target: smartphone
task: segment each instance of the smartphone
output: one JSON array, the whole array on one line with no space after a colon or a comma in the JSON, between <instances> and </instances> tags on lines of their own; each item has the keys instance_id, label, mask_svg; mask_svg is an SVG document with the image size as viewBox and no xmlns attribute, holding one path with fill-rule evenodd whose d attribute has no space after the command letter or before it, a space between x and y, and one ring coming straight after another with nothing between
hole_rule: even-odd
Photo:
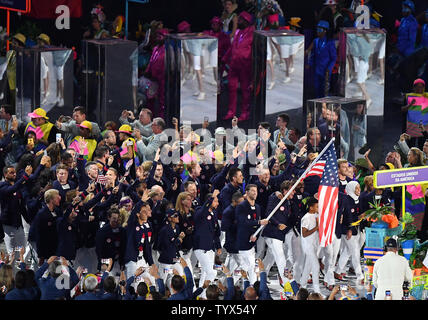
<instances>
[{"instance_id":1,"label":"smartphone","mask_svg":"<svg viewBox=\"0 0 428 320\"><path fill-rule=\"evenodd\" d=\"M56 136L56 143L60 143L61 141L61 133L57 133Z\"/></svg>"},{"instance_id":2,"label":"smartphone","mask_svg":"<svg viewBox=\"0 0 428 320\"><path fill-rule=\"evenodd\" d=\"M347 285L340 285L340 290L343 291L347 291L348 288Z\"/></svg>"},{"instance_id":3,"label":"smartphone","mask_svg":"<svg viewBox=\"0 0 428 320\"><path fill-rule=\"evenodd\" d=\"M385 292L385 296L391 296L391 294L390 290L386 290Z\"/></svg>"},{"instance_id":4,"label":"smartphone","mask_svg":"<svg viewBox=\"0 0 428 320\"><path fill-rule=\"evenodd\" d=\"M44 150L43 153L44 156L47 156L48 155L46 150Z\"/></svg>"},{"instance_id":5,"label":"smartphone","mask_svg":"<svg viewBox=\"0 0 428 320\"><path fill-rule=\"evenodd\" d=\"M241 270L240 269L236 269L235 271L234 269L234 275L241 275Z\"/></svg>"},{"instance_id":6,"label":"smartphone","mask_svg":"<svg viewBox=\"0 0 428 320\"><path fill-rule=\"evenodd\" d=\"M209 117L208 116L204 116L204 122L209 122Z\"/></svg>"},{"instance_id":7,"label":"smartphone","mask_svg":"<svg viewBox=\"0 0 428 320\"><path fill-rule=\"evenodd\" d=\"M22 247L21 246L17 246L16 248L15 246L15 251L18 252L20 251Z\"/></svg>"},{"instance_id":8,"label":"smartphone","mask_svg":"<svg viewBox=\"0 0 428 320\"><path fill-rule=\"evenodd\" d=\"M29 138L28 140L28 144L30 144L34 145L34 139L33 138Z\"/></svg>"},{"instance_id":9,"label":"smartphone","mask_svg":"<svg viewBox=\"0 0 428 320\"><path fill-rule=\"evenodd\" d=\"M87 268L83 268L82 272L83 274L87 274L88 273L88 269Z\"/></svg>"},{"instance_id":10,"label":"smartphone","mask_svg":"<svg viewBox=\"0 0 428 320\"><path fill-rule=\"evenodd\" d=\"M101 259L101 264L105 264L108 265L109 263L109 259Z\"/></svg>"},{"instance_id":11,"label":"smartphone","mask_svg":"<svg viewBox=\"0 0 428 320\"><path fill-rule=\"evenodd\" d=\"M213 269L216 270L220 270L221 272L222 268L222 265L214 264Z\"/></svg>"},{"instance_id":12,"label":"smartphone","mask_svg":"<svg viewBox=\"0 0 428 320\"><path fill-rule=\"evenodd\" d=\"M169 274L173 274L173 269L171 268L164 268L164 273Z\"/></svg>"},{"instance_id":13,"label":"smartphone","mask_svg":"<svg viewBox=\"0 0 428 320\"><path fill-rule=\"evenodd\" d=\"M256 261L255 266L255 271L254 272L258 273L259 271L258 261L257 263Z\"/></svg>"}]
</instances>

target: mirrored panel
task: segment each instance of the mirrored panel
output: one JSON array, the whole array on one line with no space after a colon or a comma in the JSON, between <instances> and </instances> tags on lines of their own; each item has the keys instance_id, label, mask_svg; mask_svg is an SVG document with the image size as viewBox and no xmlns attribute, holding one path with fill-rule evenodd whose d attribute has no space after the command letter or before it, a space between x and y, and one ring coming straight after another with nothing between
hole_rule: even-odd
<instances>
[{"instance_id":1,"label":"mirrored panel","mask_svg":"<svg viewBox=\"0 0 428 320\"><path fill-rule=\"evenodd\" d=\"M341 60L340 71L340 94L348 98L354 98L366 100L368 146L371 150L370 155L370 159L375 163L381 163L383 158L382 154L387 150L383 150L383 137L384 93L385 65L385 56L386 34L384 30L378 28L359 30L355 28L344 28L340 38L339 51L345 56Z\"/></svg>"},{"instance_id":2,"label":"mirrored panel","mask_svg":"<svg viewBox=\"0 0 428 320\"><path fill-rule=\"evenodd\" d=\"M308 153L315 152L319 153L334 136L336 153L338 158L344 158L351 161L362 157L361 150L367 143L367 124L366 105L364 100L358 99L351 99L340 97L327 97L307 101L306 125L307 147Z\"/></svg>"},{"instance_id":3,"label":"mirrored panel","mask_svg":"<svg viewBox=\"0 0 428 320\"><path fill-rule=\"evenodd\" d=\"M50 47L52 48L15 49L16 65L13 67L13 59L8 60L9 65L6 72L8 79L9 91L13 82L16 87L16 115L22 119L26 119L27 114L39 106L43 108L47 112L49 117L57 118L62 114L66 115L71 113L73 106L73 58L71 49ZM9 102L13 103L12 93Z\"/></svg>"},{"instance_id":4,"label":"mirrored panel","mask_svg":"<svg viewBox=\"0 0 428 320\"><path fill-rule=\"evenodd\" d=\"M288 128L295 127L300 130L302 125L303 85L304 59L304 36L289 30L273 30L271 31L256 31L254 35L254 47L253 45L254 56L253 67L256 72L256 85L255 95L257 114L263 120L269 122L275 127L277 116L282 113L287 113L291 119ZM259 92L260 97L256 96Z\"/></svg>"},{"instance_id":5,"label":"mirrored panel","mask_svg":"<svg viewBox=\"0 0 428 320\"><path fill-rule=\"evenodd\" d=\"M126 109L135 111L138 107L137 99L138 83L138 61L137 42L118 39L110 39L108 40L91 40L83 41L82 46L83 63L82 96L82 103L87 109L90 119L98 122L102 124L111 119L117 119L121 116L121 112Z\"/></svg>"},{"instance_id":6,"label":"mirrored panel","mask_svg":"<svg viewBox=\"0 0 428 320\"><path fill-rule=\"evenodd\" d=\"M346 59L343 60L344 64L342 70L345 70L343 82L344 82L344 96L348 98L360 98L367 101L367 111L369 116L382 116L384 112L384 90L385 68L385 53L386 35L384 31L380 29L367 29L359 30L355 28L344 28L344 41L340 44L346 46Z\"/></svg>"},{"instance_id":7,"label":"mirrored panel","mask_svg":"<svg viewBox=\"0 0 428 320\"><path fill-rule=\"evenodd\" d=\"M169 35L165 43L166 47L166 86L165 88L167 112L170 118L173 116L179 119L180 124L187 123L200 127L204 121L213 124L217 121L217 102L219 90L218 61L218 40L214 37L198 34L176 34Z\"/></svg>"}]
</instances>

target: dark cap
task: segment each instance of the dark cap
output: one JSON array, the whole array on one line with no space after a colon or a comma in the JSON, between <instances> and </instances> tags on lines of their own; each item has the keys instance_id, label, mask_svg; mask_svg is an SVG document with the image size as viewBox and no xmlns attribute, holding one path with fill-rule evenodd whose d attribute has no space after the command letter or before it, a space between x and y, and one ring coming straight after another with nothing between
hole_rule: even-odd
<instances>
[{"instance_id":1,"label":"dark cap","mask_svg":"<svg viewBox=\"0 0 428 320\"><path fill-rule=\"evenodd\" d=\"M391 238L387 240L386 245L387 248L397 248L397 241L395 239Z\"/></svg>"},{"instance_id":2,"label":"dark cap","mask_svg":"<svg viewBox=\"0 0 428 320\"><path fill-rule=\"evenodd\" d=\"M168 210L167 210L166 214L168 218L171 217L179 216L178 215L178 214L174 209L170 209Z\"/></svg>"}]
</instances>

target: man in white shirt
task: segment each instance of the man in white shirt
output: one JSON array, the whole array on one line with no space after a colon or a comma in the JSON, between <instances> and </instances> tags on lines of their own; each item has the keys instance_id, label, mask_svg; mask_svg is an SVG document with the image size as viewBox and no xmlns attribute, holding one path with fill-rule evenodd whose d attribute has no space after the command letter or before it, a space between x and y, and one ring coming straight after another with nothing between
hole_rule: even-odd
<instances>
[{"instance_id":1,"label":"man in white shirt","mask_svg":"<svg viewBox=\"0 0 428 320\"><path fill-rule=\"evenodd\" d=\"M150 109L142 108L139 114L139 118L135 119L133 112L128 110L124 110L119 120L121 124L128 124L134 129L138 129L143 137L147 138L153 135L152 125L152 121L153 115Z\"/></svg>"},{"instance_id":2,"label":"man in white shirt","mask_svg":"<svg viewBox=\"0 0 428 320\"><path fill-rule=\"evenodd\" d=\"M386 243L386 254L375 262L373 272L373 285L377 288L375 296L375 300L385 300L385 291L391 291L392 300L401 300L403 296L403 291L402 287L405 280L411 283L412 279L412 272L409 266L409 263L406 258L397 254L398 249L396 240L391 238Z\"/></svg>"}]
</instances>

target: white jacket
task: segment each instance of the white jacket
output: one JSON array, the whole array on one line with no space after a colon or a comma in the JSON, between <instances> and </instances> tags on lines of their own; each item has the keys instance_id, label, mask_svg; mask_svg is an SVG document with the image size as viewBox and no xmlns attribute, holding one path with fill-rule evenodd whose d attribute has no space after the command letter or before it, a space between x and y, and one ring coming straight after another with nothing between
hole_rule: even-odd
<instances>
[{"instance_id":1,"label":"white jacket","mask_svg":"<svg viewBox=\"0 0 428 320\"><path fill-rule=\"evenodd\" d=\"M390 251L388 252L382 257L375 262L373 272L373 284L377 289L375 297L375 300L384 300L385 296L385 291L387 290L391 291L392 300L401 300L403 295L402 285L404 281L409 281L410 284L412 280L412 272L409 266L408 260L402 256Z\"/></svg>"}]
</instances>

